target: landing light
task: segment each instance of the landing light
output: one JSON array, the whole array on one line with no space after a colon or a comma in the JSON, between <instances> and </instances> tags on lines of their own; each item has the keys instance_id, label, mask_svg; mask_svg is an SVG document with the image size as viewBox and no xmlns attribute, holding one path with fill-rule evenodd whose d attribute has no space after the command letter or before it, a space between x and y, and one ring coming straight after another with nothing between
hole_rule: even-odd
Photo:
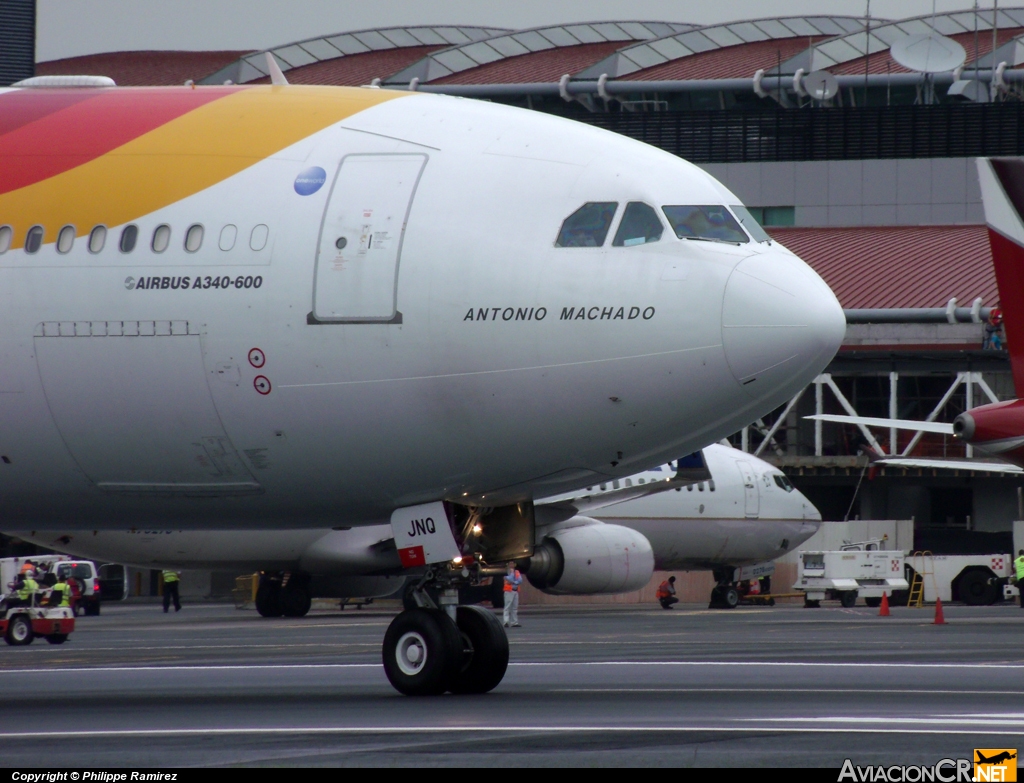
<instances>
[{"instance_id":1,"label":"landing light","mask_svg":"<svg viewBox=\"0 0 1024 783\"><path fill-rule=\"evenodd\" d=\"M463 560L463 556L456 556L452 561L453 564L457 565L461 564Z\"/></svg>"},{"instance_id":2,"label":"landing light","mask_svg":"<svg viewBox=\"0 0 1024 783\"><path fill-rule=\"evenodd\" d=\"M478 524L474 524L472 528L472 532L478 535L483 532L482 531L482 526Z\"/></svg>"}]
</instances>

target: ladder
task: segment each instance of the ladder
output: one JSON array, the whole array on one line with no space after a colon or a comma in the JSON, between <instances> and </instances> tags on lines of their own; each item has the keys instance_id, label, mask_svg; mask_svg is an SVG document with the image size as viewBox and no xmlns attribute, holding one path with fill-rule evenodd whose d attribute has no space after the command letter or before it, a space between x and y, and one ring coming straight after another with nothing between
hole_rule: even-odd
<instances>
[{"instance_id":1,"label":"ladder","mask_svg":"<svg viewBox=\"0 0 1024 783\"><path fill-rule=\"evenodd\" d=\"M934 568L931 551L915 551L912 556L912 564L913 574L908 599L907 606L921 608L924 604L924 576L932 576L934 583Z\"/></svg>"}]
</instances>

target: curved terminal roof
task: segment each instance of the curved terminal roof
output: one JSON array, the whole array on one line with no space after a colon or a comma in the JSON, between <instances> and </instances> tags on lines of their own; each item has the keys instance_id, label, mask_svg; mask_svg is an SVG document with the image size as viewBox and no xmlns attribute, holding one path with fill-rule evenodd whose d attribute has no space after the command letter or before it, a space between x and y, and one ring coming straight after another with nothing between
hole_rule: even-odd
<instances>
[{"instance_id":1,"label":"curved terminal roof","mask_svg":"<svg viewBox=\"0 0 1024 783\"><path fill-rule=\"evenodd\" d=\"M865 59L870 58L867 64L869 73L908 72L889 56L889 49L898 39L934 31L954 39L968 51L968 63L992 50L992 11L981 10L976 14L972 11L923 16L894 21L872 23L868 36L863 29L816 44L783 64L781 73L794 73L799 67L809 71L826 69L835 74L865 73ZM1024 8L999 9L996 26L998 46L1024 31ZM975 53L974 39L976 27L978 32L978 49Z\"/></svg>"},{"instance_id":2,"label":"curved terminal roof","mask_svg":"<svg viewBox=\"0 0 1024 783\"><path fill-rule=\"evenodd\" d=\"M961 303L969 303L980 295L988 306L998 306L999 300L986 225L933 225L915 226L805 228L769 228L769 233L808 263L830 286L844 308L900 308L945 307L951 295Z\"/></svg>"},{"instance_id":3,"label":"curved terminal roof","mask_svg":"<svg viewBox=\"0 0 1024 783\"><path fill-rule=\"evenodd\" d=\"M366 72L366 62L356 63L354 58L373 59L379 67L368 80L385 76L419 59L428 52L483 40L508 31L503 28L464 26L414 26L374 29L341 33L300 41L246 55L202 80L203 84L220 84L228 80L237 83L247 83L269 78L264 54L271 51L283 72L296 71L287 78L297 83L359 84L363 82L346 78L348 71ZM345 58L344 68L339 61Z\"/></svg>"},{"instance_id":4,"label":"curved terminal roof","mask_svg":"<svg viewBox=\"0 0 1024 783\"><path fill-rule=\"evenodd\" d=\"M109 76L120 86L180 86L187 80L198 81L212 71L223 68L245 54L245 51L129 51L99 53L36 63L35 75L93 75L98 74Z\"/></svg>"},{"instance_id":5,"label":"curved terminal roof","mask_svg":"<svg viewBox=\"0 0 1024 783\"><path fill-rule=\"evenodd\" d=\"M661 22L617 21L539 27L497 35L484 41L455 46L432 53L386 80L390 84L407 84L415 77L422 83L516 83L557 80L562 74L577 71L628 43L656 38L695 28L692 24Z\"/></svg>"},{"instance_id":6,"label":"curved terminal roof","mask_svg":"<svg viewBox=\"0 0 1024 783\"><path fill-rule=\"evenodd\" d=\"M606 72L610 78L653 79L719 78L750 76L766 62L775 66L780 55L786 59L808 48L809 44L822 39L845 35L864 28L864 20L854 17L817 16L762 19L707 26L623 47L608 57L577 73L575 79L596 79Z\"/></svg>"}]
</instances>

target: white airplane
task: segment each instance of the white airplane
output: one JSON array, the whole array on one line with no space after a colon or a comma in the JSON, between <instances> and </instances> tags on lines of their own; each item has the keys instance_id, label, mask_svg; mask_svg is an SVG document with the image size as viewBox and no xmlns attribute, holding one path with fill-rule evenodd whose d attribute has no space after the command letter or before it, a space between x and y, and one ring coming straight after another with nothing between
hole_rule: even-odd
<instances>
[{"instance_id":1,"label":"white airplane","mask_svg":"<svg viewBox=\"0 0 1024 783\"><path fill-rule=\"evenodd\" d=\"M525 565L527 580L545 592L558 595L588 595L630 592L646 586L654 570L714 570L718 582L711 603L732 609L738 599L733 582L735 568L773 560L809 538L820 527L821 515L777 467L722 443L703 448L703 466L688 467L684 461L587 488L585 493L537 501L550 511L565 510L569 518L536 529L534 553ZM122 531L24 531L12 533L20 539L85 558L146 568L206 569L242 573L263 572L256 607L263 616L304 616L314 597L378 597L394 593L406 583L390 524L340 530L232 531L150 530Z\"/></svg>"},{"instance_id":2,"label":"white airplane","mask_svg":"<svg viewBox=\"0 0 1024 783\"><path fill-rule=\"evenodd\" d=\"M415 595L424 608L399 614L384 639L384 664L390 680L401 693L484 692L500 682L507 664L507 638L481 614L434 608L424 588L438 587L445 597L480 574L452 561L467 556L486 566L532 553L535 527L550 521L531 501L648 469L716 441L791 398L829 363L846 332L842 308L826 284L800 259L762 233L733 194L701 170L667 153L621 136L544 114L470 100L378 89L288 86L277 72L274 85L125 89L95 77L42 77L0 92L0 512L4 530L288 530L391 525L403 566L421 575Z\"/></svg>"}]
</instances>

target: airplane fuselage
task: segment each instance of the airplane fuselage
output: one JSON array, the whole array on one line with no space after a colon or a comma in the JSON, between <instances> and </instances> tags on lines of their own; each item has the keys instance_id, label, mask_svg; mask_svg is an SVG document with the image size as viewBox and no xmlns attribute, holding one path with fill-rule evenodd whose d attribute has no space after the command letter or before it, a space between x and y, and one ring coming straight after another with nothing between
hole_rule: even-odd
<instances>
[{"instance_id":1,"label":"airplane fuselage","mask_svg":"<svg viewBox=\"0 0 1024 783\"><path fill-rule=\"evenodd\" d=\"M396 508L439 499L493 506L562 492L657 465L728 434L792 396L828 362L842 337L842 312L828 288L803 262L776 244L680 240L667 224L659 241L613 245L626 205L736 204L735 196L689 163L631 140L553 117L465 100L364 89L227 87L0 91L0 517L5 529L319 528L380 523ZM586 203L615 204L607 240L599 246L556 246L563 221Z\"/></svg>"}]
</instances>

